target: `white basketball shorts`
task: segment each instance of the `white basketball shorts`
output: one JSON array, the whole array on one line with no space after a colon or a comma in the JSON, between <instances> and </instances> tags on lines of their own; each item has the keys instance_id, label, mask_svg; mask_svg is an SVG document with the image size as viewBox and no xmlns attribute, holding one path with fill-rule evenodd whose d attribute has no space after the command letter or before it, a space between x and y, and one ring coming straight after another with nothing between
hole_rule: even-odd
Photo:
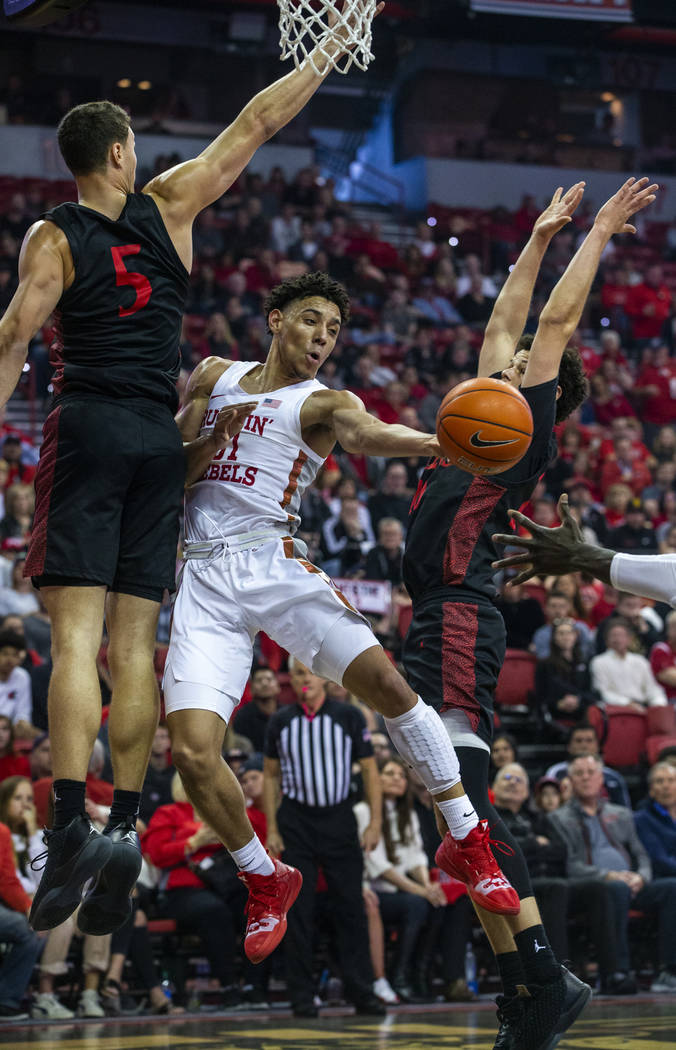
<instances>
[{"instance_id":1,"label":"white basketball shorts","mask_svg":"<svg viewBox=\"0 0 676 1050\"><path fill-rule=\"evenodd\" d=\"M365 650L379 644L366 620L351 606L322 571L303 558L295 556L292 538L274 538L257 547L232 553L213 552L204 558L185 561L174 606L171 636L164 677L165 710L169 714L179 709L192 708L216 711L227 723L244 690L252 665L254 636L261 630L318 675L340 684L348 665Z\"/></svg>"}]
</instances>

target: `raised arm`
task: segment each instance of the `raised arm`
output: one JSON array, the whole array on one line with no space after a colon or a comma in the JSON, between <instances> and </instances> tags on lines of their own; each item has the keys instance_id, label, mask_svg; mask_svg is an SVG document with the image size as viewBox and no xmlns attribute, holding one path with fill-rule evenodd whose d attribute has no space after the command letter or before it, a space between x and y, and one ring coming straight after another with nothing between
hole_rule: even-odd
<instances>
[{"instance_id":1,"label":"raised arm","mask_svg":"<svg viewBox=\"0 0 676 1050\"><path fill-rule=\"evenodd\" d=\"M556 190L548 207L535 222L531 236L519 257L501 290L487 325L479 357L478 376L489 376L506 368L514 355L516 345L524 329L537 276L543 259L550 242L556 233L571 221L571 217L583 196L585 183L580 181L563 194L562 186Z\"/></svg>"},{"instance_id":2,"label":"raised arm","mask_svg":"<svg viewBox=\"0 0 676 1050\"><path fill-rule=\"evenodd\" d=\"M245 167L259 147L271 138L300 112L333 68L325 55L339 55L342 49L336 44L322 43L321 39L313 53L314 63L321 72L317 74L309 60L300 68L289 73L260 92L247 104L239 115L198 157L179 165L156 177L143 190L158 198L163 215L173 223L191 223L198 213L223 195Z\"/></svg>"},{"instance_id":3,"label":"raised arm","mask_svg":"<svg viewBox=\"0 0 676 1050\"><path fill-rule=\"evenodd\" d=\"M0 409L8 402L21 375L26 359L30 341L46 321L58 303L64 290L64 262L59 240L65 236L52 222L39 221L28 230L23 243L19 260L19 285L0 323Z\"/></svg>"},{"instance_id":4,"label":"raised arm","mask_svg":"<svg viewBox=\"0 0 676 1050\"><path fill-rule=\"evenodd\" d=\"M304 440L319 454L326 458L337 441L347 453L386 457L409 456L427 457L442 455L436 436L420 432L400 424L386 424L368 413L360 399L350 392L326 390L311 395L305 402L301 411L301 423Z\"/></svg>"},{"instance_id":5,"label":"raised arm","mask_svg":"<svg viewBox=\"0 0 676 1050\"><path fill-rule=\"evenodd\" d=\"M532 344L522 386L527 387L550 381L558 375L562 354L579 322L604 249L614 234L636 232L636 228L627 221L636 213L654 201L658 186L645 178L637 180L632 176L600 210L590 231L555 287L540 317L537 331Z\"/></svg>"}]
</instances>

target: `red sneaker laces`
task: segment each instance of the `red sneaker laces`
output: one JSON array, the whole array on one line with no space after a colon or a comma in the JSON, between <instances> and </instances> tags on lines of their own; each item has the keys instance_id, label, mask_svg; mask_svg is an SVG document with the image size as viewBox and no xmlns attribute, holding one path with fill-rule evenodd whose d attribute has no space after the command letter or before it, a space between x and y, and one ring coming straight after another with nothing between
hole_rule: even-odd
<instances>
[{"instance_id":1,"label":"red sneaker laces","mask_svg":"<svg viewBox=\"0 0 676 1050\"><path fill-rule=\"evenodd\" d=\"M260 878L267 878L274 882L272 885L266 885L262 882L257 885L253 885L249 883L246 877L247 873L241 872L239 876L249 888L249 895L245 907L245 913L248 917L250 912L257 908L263 908L267 911L275 912L273 906L279 899L278 889L273 875Z\"/></svg>"}]
</instances>

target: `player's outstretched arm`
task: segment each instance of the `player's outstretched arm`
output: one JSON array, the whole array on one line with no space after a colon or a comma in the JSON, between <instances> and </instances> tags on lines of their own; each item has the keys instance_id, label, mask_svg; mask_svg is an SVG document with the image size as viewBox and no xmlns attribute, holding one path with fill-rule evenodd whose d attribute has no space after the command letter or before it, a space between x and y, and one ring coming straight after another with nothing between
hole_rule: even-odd
<instances>
[{"instance_id":1,"label":"player's outstretched arm","mask_svg":"<svg viewBox=\"0 0 676 1050\"><path fill-rule=\"evenodd\" d=\"M26 359L30 341L46 321L59 302L64 289L64 271L63 258L58 246L59 230L51 222L41 221L36 223L28 230L23 243L19 260L19 285L0 323L0 409L8 402L21 375Z\"/></svg>"},{"instance_id":2,"label":"player's outstretched arm","mask_svg":"<svg viewBox=\"0 0 676 1050\"><path fill-rule=\"evenodd\" d=\"M333 68L326 55L338 57L342 52L339 44L319 42L313 53L314 64L321 71L318 75L308 60L302 67L287 74L257 94L245 107L236 119L196 158L181 164L156 177L143 190L162 199L172 222L191 222L199 212L222 196L245 168L258 148L271 138L303 109ZM376 14L384 7L380 4Z\"/></svg>"},{"instance_id":3,"label":"player's outstretched arm","mask_svg":"<svg viewBox=\"0 0 676 1050\"><path fill-rule=\"evenodd\" d=\"M620 590L676 606L676 555L636 555L624 554L585 543L579 528L569 512L567 494L559 498L558 513L563 525L550 529L536 524L518 511L510 510L512 520L531 531L531 537L500 534L493 535L494 542L525 549L525 553L509 556L493 563L494 569L517 568L521 571L513 580L513 584L523 583L535 575L560 575L578 571L594 576Z\"/></svg>"},{"instance_id":4,"label":"player's outstretched arm","mask_svg":"<svg viewBox=\"0 0 676 1050\"><path fill-rule=\"evenodd\" d=\"M517 343L524 330L535 284L542 261L551 240L558 231L568 224L584 193L585 182L577 182L564 195L562 186L556 190L549 205L536 221L531 235L501 290L487 325L480 353L477 375L481 377L489 376L504 369L509 365Z\"/></svg>"},{"instance_id":5,"label":"player's outstretched arm","mask_svg":"<svg viewBox=\"0 0 676 1050\"><path fill-rule=\"evenodd\" d=\"M579 323L595 275L604 249L614 234L636 232L635 227L628 222L630 218L655 200L657 184L650 185L647 178L636 179L632 176L600 210L590 231L552 292L539 320L538 328L532 344L522 386L527 387L550 381L558 375L562 354Z\"/></svg>"},{"instance_id":6,"label":"player's outstretched arm","mask_svg":"<svg viewBox=\"0 0 676 1050\"><path fill-rule=\"evenodd\" d=\"M436 436L423 433L399 424L386 424L368 413L359 398L347 391L325 390L311 395L305 402L301 411L301 424L304 440L323 457L327 456L337 441L346 452L381 457L412 456L425 457L442 455Z\"/></svg>"}]
</instances>

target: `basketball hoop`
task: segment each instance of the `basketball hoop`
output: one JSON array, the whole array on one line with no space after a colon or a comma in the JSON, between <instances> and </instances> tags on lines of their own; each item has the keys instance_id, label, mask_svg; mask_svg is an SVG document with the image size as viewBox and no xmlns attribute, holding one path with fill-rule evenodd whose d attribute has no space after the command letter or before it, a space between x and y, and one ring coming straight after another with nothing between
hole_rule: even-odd
<instances>
[{"instance_id":1,"label":"basketball hoop","mask_svg":"<svg viewBox=\"0 0 676 1050\"><path fill-rule=\"evenodd\" d=\"M315 60L323 58L340 73L347 73L353 63L360 69L365 70L374 56L371 51L371 26L379 0L344 0L341 6L340 0L277 0L281 15L279 20L281 56L282 61L292 56L297 70L308 60L316 73L321 76L327 68L318 68Z\"/></svg>"}]
</instances>

